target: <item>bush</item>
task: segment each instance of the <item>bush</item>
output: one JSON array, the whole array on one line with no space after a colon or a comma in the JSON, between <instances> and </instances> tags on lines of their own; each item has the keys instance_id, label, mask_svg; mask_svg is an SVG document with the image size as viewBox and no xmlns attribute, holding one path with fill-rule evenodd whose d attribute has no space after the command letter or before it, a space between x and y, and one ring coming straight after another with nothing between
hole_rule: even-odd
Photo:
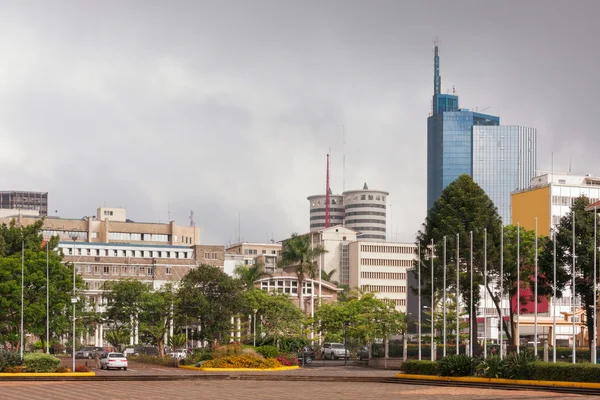
<instances>
[{"instance_id":1,"label":"bush","mask_svg":"<svg viewBox=\"0 0 600 400\"><path fill-rule=\"evenodd\" d=\"M537 361L530 364L529 365L530 378L535 380L558 381L583 382L589 382L600 383L600 365L588 363L576 364L561 362L554 363Z\"/></svg>"},{"instance_id":2,"label":"bush","mask_svg":"<svg viewBox=\"0 0 600 400\"><path fill-rule=\"evenodd\" d=\"M83 365L79 365L75 367L75 372L90 372L90 370L87 366Z\"/></svg>"},{"instance_id":3,"label":"bush","mask_svg":"<svg viewBox=\"0 0 600 400\"><path fill-rule=\"evenodd\" d=\"M171 367L177 368L179 364L178 360L176 358L168 356L160 357L145 355L140 354L139 356L132 356L128 357L128 359L136 362L154 364L162 366Z\"/></svg>"},{"instance_id":4,"label":"bush","mask_svg":"<svg viewBox=\"0 0 600 400\"><path fill-rule=\"evenodd\" d=\"M310 345L310 342L306 339L302 337L283 337L279 339L279 348L281 352L288 353L296 353L298 350Z\"/></svg>"},{"instance_id":5,"label":"bush","mask_svg":"<svg viewBox=\"0 0 600 400\"><path fill-rule=\"evenodd\" d=\"M299 365L299 362L297 357L293 355L287 354L281 354L275 358L277 361L284 366L295 366Z\"/></svg>"},{"instance_id":6,"label":"bush","mask_svg":"<svg viewBox=\"0 0 600 400\"><path fill-rule=\"evenodd\" d=\"M42 353L33 353L29 354L24 354L24 362L27 368L25 369L29 372L56 372L57 368L60 363L59 359L51 355Z\"/></svg>"},{"instance_id":7,"label":"bush","mask_svg":"<svg viewBox=\"0 0 600 400\"><path fill-rule=\"evenodd\" d=\"M531 351L527 350L523 350L519 353L513 353L507 356L503 361L500 368L500 377L508 379L530 379L531 371L529 364L538 360L537 356Z\"/></svg>"},{"instance_id":8,"label":"bush","mask_svg":"<svg viewBox=\"0 0 600 400\"><path fill-rule=\"evenodd\" d=\"M59 373L65 373L70 372L70 369L67 367L63 365L59 365L57 368L56 372Z\"/></svg>"},{"instance_id":9,"label":"bush","mask_svg":"<svg viewBox=\"0 0 600 400\"><path fill-rule=\"evenodd\" d=\"M489 378L497 378L501 377L501 373L504 362L498 355L492 355L486 359L482 359L476 367L476 371L477 375L483 376Z\"/></svg>"},{"instance_id":10,"label":"bush","mask_svg":"<svg viewBox=\"0 0 600 400\"><path fill-rule=\"evenodd\" d=\"M428 375L437 375L438 371L437 372L438 365L436 362L423 360L419 361L420 360L409 360L404 362L402 367L403 371L407 374Z\"/></svg>"},{"instance_id":11,"label":"bush","mask_svg":"<svg viewBox=\"0 0 600 400\"><path fill-rule=\"evenodd\" d=\"M272 358L277 357L280 353L280 351L274 346L269 345L265 345L256 348L256 352L262 355L263 357L268 358Z\"/></svg>"},{"instance_id":12,"label":"bush","mask_svg":"<svg viewBox=\"0 0 600 400\"><path fill-rule=\"evenodd\" d=\"M464 355L450 355L445 357L438 361L438 371L441 376L450 376L454 377L469 376L473 376L477 362L471 357Z\"/></svg>"},{"instance_id":13,"label":"bush","mask_svg":"<svg viewBox=\"0 0 600 400\"><path fill-rule=\"evenodd\" d=\"M276 359L270 358L262 358L251 355L236 355L232 356L227 356L207 361L202 364L202 367L211 368L255 368L262 369L277 368L283 366Z\"/></svg>"},{"instance_id":14,"label":"bush","mask_svg":"<svg viewBox=\"0 0 600 400\"><path fill-rule=\"evenodd\" d=\"M4 351L0 351L0 372L7 372L6 369L9 368L13 368L22 364L22 361L18 353L8 352Z\"/></svg>"}]
</instances>

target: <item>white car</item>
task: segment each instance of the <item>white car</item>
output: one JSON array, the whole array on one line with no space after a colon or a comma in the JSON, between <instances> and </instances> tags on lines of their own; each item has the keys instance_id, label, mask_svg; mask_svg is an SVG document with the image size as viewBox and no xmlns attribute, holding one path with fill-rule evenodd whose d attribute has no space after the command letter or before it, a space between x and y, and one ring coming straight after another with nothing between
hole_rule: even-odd
<instances>
[{"instance_id":1,"label":"white car","mask_svg":"<svg viewBox=\"0 0 600 400\"><path fill-rule=\"evenodd\" d=\"M184 349L182 350L175 350L167 354L170 356L177 359L182 360L180 359L185 359L189 353L189 351Z\"/></svg>"},{"instance_id":2,"label":"white car","mask_svg":"<svg viewBox=\"0 0 600 400\"><path fill-rule=\"evenodd\" d=\"M127 370L128 365L128 361L124 354L120 353L105 353L100 359L100 368L108 370L112 368Z\"/></svg>"}]
</instances>

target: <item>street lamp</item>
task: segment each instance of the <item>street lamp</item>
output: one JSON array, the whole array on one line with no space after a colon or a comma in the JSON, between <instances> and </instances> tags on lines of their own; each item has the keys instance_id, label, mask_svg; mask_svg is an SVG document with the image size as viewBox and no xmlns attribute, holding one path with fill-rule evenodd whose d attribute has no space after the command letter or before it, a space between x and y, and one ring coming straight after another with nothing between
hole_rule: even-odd
<instances>
[{"instance_id":1,"label":"street lamp","mask_svg":"<svg viewBox=\"0 0 600 400\"><path fill-rule=\"evenodd\" d=\"M75 314L76 310L77 297L76 296L76 275L75 254L75 245L77 238L76 234L72 236L73 244L73 291L71 299L71 302L73 306L73 311L72 322L73 326L72 347L72 372L75 372L75 346L76 328L75 324L76 318Z\"/></svg>"},{"instance_id":2,"label":"street lamp","mask_svg":"<svg viewBox=\"0 0 600 400\"><path fill-rule=\"evenodd\" d=\"M347 329L349 326L349 321L345 321L344 324L344 347L345 353L344 358L345 362L344 365L347 366L348 355L347 344Z\"/></svg>"},{"instance_id":3,"label":"street lamp","mask_svg":"<svg viewBox=\"0 0 600 400\"><path fill-rule=\"evenodd\" d=\"M258 310L257 309L253 309L254 316L253 325L254 323L254 327L253 344L255 348L256 346L256 315Z\"/></svg>"}]
</instances>

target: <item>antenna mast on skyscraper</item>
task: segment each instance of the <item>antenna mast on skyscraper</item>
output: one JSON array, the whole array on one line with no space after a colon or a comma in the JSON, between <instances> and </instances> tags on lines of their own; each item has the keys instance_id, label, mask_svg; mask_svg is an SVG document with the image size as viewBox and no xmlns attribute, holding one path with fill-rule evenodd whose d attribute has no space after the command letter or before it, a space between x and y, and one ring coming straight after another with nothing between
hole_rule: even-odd
<instances>
[{"instance_id":1,"label":"antenna mast on skyscraper","mask_svg":"<svg viewBox=\"0 0 600 400\"><path fill-rule=\"evenodd\" d=\"M325 210L325 228L329 228L330 226L330 202L331 204L330 197L330 166L329 159L330 155L328 154L327 154L326 187L326 196L325 203L326 201Z\"/></svg>"}]
</instances>

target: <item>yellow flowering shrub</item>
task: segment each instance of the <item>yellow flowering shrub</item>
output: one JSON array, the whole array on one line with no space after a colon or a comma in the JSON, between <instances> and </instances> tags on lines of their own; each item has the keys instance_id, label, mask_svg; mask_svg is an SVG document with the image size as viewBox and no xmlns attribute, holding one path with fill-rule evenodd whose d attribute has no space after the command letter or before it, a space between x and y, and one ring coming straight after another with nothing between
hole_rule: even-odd
<instances>
[{"instance_id":1,"label":"yellow flowering shrub","mask_svg":"<svg viewBox=\"0 0 600 400\"><path fill-rule=\"evenodd\" d=\"M266 369L283 367L275 358L263 358L248 354L243 354L241 355L237 355L227 356L207 361L202 364L202 368L249 368Z\"/></svg>"}]
</instances>

